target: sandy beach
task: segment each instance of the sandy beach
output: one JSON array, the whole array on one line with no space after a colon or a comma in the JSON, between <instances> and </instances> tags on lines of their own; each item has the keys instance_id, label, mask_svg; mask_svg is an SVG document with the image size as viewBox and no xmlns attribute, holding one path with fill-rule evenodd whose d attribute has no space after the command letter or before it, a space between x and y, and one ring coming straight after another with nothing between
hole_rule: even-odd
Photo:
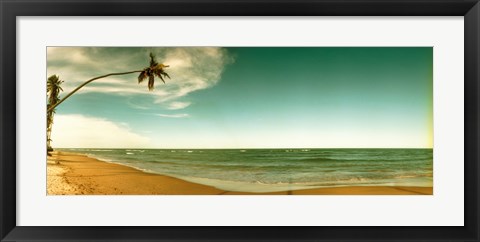
<instances>
[{"instance_id":1,"label":"sandy beach","mask_svg":"<svg viewBox=\"0 0 480 242\"><path fill-rule=\"evenodd\" d=\"M109 163L94 159L81 154L62 152L53 152L52 156L48 157L47 166L47 194L50 195L433 195L433 187L378 186L362 186L322 188L266 193L253 193L226 191L209 186L189 182L179 179L162 175L148 173L129 167L117 164Z\"/></svg>"}]
</instances>

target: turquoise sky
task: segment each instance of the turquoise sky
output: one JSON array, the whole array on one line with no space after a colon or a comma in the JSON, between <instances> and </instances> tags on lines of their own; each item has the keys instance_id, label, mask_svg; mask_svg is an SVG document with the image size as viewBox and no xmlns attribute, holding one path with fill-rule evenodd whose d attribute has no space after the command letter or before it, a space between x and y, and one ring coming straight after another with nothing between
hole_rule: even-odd
<instances>
[{"instance_id":1,"label":"turquoise sky","mask_svg":"<svg viewBox=\"0 0 480 242\"><path fill-rule=\"evenodd\" d=\"M53 147L88 147L191 148L309 148L390 147L433 147L433 49L429 47L377 48L334 48L308 47L276 48L254 47L228 48L70 48L48 49L47 75L58 74L65 83L66 92L82 81L100 74L141 69L148 65L148 52L155 52L159 61L171 66L167 71L172 79L163 84L160 80L156 80L154 92L147 92L146 83L138 85L135 74L107 79L91 84L90 89L81 90L57 108L58 123L54 124ZM75 121L87 123L90 128L83 127ZM116 136L126 131L130 136ZM108 141L110 135L116 142Z\"/></svg>"}]
</instances>

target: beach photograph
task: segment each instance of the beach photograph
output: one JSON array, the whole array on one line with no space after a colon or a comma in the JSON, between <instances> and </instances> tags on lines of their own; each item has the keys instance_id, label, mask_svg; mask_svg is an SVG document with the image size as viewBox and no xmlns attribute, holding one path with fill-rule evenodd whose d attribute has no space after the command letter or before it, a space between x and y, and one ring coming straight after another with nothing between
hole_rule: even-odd
<instances>
[{"instance_id":1,"label":"beach photograph","mask_svg":"<svg viewBox=\"0 0 480 242\"><path fill-rule=\"evenodd\" d=\"M46 192L47 196L66 195L433 195L433 47L129 47L104 47L48 46L46 50L46 123L45 142Z\"/></svg>"}]
</instances>

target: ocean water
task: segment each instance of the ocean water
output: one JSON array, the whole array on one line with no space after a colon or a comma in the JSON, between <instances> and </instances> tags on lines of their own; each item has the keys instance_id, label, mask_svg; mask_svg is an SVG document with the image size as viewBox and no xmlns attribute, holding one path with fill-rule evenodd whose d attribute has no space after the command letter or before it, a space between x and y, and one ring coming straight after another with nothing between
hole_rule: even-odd
<instances>
[{"instance_id":1,"label":"ocean water","mask_svg":"<svg viewBox=\"0 0 480 242\"><path fill-rule=\"evenodd\" d=\"M70 152L81 153L94 158L109 162L126 165L147 172L166 175L197 183L213 186L227 191L266 192L279 191L326 187L349 186L433 186L433 149L427 149L59 149Z\"/></svg>"}]
</instances>

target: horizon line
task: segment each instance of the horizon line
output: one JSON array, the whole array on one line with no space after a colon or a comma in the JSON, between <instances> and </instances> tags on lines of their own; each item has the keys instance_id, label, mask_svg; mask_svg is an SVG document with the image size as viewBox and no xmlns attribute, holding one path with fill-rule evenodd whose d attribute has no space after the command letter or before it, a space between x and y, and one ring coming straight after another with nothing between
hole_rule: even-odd
<instances>
[{"instance_id":1,"label":"horizon line","mask_svg":"<svg viewBox=\"0 0 480 242\"><path fill-rule=\"evenodd\" d=\"M116 148L112 147L108 148L86 147L78 147L74 148L70 147L59 147L54 149L55 152L55 149L137 149L148 150L159 149L180 150L185 150L189 149L198 150L202 149L203 150L212 149L210 150L229 149L282 149L289 150L300 149L433 149L433 147L334 147L312 148L308 147L302 148L271 148L267 147L259 148L131 148L133 147L127 148Z\"/></svg>"}]
</instances>

